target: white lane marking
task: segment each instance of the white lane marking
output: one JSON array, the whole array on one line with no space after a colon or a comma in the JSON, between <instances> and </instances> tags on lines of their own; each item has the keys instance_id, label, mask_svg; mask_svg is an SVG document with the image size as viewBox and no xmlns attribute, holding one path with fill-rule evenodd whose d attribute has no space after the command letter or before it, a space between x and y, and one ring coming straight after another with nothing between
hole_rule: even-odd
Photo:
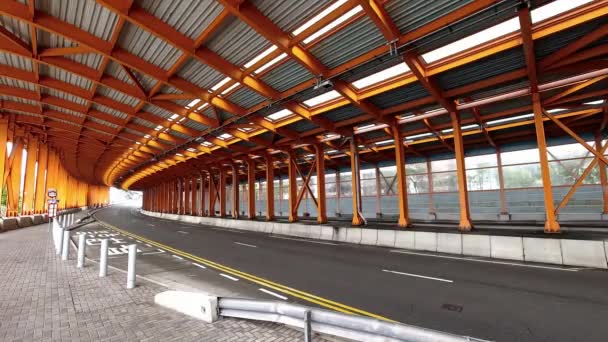
<instances>
[{"instance_id":1,"label":"white lane marking","mask_svg":"<svg viewBox=\"0 0 608 342\"><path fill-rule=\"evenodd\" d=\"M244 232L236 230L225 229L221 228L212 228L210 229L221 231L227 232L231 232L236 233L243 234Z\"/></svg>"},{"instance_id":2,"label":"white lane marking","mask_svg":"<svg viewBox=\"0 0 608 342\"><path fill-rule=\"evenodd\" d=\"M161 249L157 249L159 252L164 253L165 251Z\"/></svg>"},{"instance_id":3,"label":"white lane marking","mask_svg":"<svg viewBox=\"0 0 608 342\"><path fill-rule=\"evenodd\" d=\"M426 276L415 274L401 272L383 269L382 271L384 272L391 273L408 276L419 278L427 279L430 280L434 280L444 282L453 283L453 281L451 280Z\"/></svg>"},{"instance_id":4,"label":"white lane marking","mask_svg":"<svg viewBox=\"0 0 608 342\"><path fill-rule=\"evenodd\" d=\"M148 247L153 247L149 244L144 244Z\"/></svg>"},{"instance_id":5,"label":"white lane marking","mask_svg":"<svg viewBox=\"0 0 608 342\"><path fill-rule=\"evenodd\" d=\"M184 259L180 256L174 255L171 255L175 258L181 260L182 260Z\"/></svg>"},{"instance_id":6,"label":"white lane marking","mask_svg":"<svg viewBox=\"0 0 608 342\"><path fill-rule=\"evenodd\" d=\"M185 234L190 234L187 232L183 231L179 230L181 231L177 231L178 233Z\"/></svg>"},{"instance_id":7,"label":"white lane marking","mask_svg":"<svg viewBox=\"0 0 608 342\"><path fill-rule=\"evenodd\" d=\"M304 242L319 244L332 245L338 245L337 243L325 242L319 241L315 241L302 239L292 238L277 236L271 236L271 237L279 239L290 240Z\"/></svg>"},{"instance_id":8,"label":"white lane marking","mask_svg":"<svg viewBox=\"0 0 608 342\"><path fill-rule=\"evenodd\" d=\"M222 276L226 278L234 281L238 281L240 279L231 276L229 275L223 274L225 273L220 273L220 276Z\"/></svg>"},{"instance_id":9,"label":"white lane marking","mask_svg":"<svg viewBox=\"0 0 608 342\"><path fill-rule=\"evenodd\" d=\"M141 241L140 240L136 240L137 243L141 243Z\"/></svg>"},{"instance_id":10,"label":"white lane marking","mask_svg":"<svg viewBox=\"0 0 608 342\"><path fill-rule=\"evenodd\" d=\"M283 300L287 300L287 297L277 294L271 291L267 290L263 288L259 288L259 290L265 293L275 297L279 298Z\"/></svg>"},{"instance_id":11,"label":"white lane marking","mask_svg":"<svg viewBox=\"0 0 608 342\"><path fill-rule=\"evenodd\" d=\"M237 242L233 242L236 244L245 246L255 248L257 248L257 246L249 244Z\"/></svg>"},{"instance_id":12,"label":"white lane marking","mask_svg":"<svg viewBox=\"0 0 608 342\"><path fill-rule=\"evenodd\" d=\"M200 268L205 269L206 269L206 267L202 265L192 262L192 266L193 265Z\"/></svg>"},{"instance_id":13,"label":"white lane marking","mask_svg":"<svg viewBox=\"0 0 608 342\"><path fill-rule=\"evenodd\" d=\"M465 257L457 257L453 256L437 255L425 253L410 252L406 251L398 250L390 250L390 252L404 254L408 254L415 255L432 257L458 260L488 263L505 265L514 266L535 268L539 268L546 269L563 271L576 272L585 268L565 268L546 266L526 264L510 262L505 262L489 260L473 258Z\"/></svg>"},{"instance_id":14,"label":"white lane marking","mask_svg":"<svg viewBox=\"0 0 608 342\"><path fill-rule=\"evenodd\" d=\"M149 255L160 254L164 253L164 251L161 251L157 252L152 252L142 253L142 255Z\"/></svg>"}]
</instances>

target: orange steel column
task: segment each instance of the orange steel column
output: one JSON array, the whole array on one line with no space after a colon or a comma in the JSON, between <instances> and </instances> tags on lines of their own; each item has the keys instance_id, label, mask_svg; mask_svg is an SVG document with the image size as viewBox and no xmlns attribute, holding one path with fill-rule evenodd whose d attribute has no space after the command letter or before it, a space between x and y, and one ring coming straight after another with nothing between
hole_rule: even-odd
<instances>
[{"instance_id":1,"label":"orange steel column","mask_svg":"<svg viewBox=\"0 0 608 342\"><path fill-rule=\"evenodd\" d=\"M200 180L199 191L197 194L198 198L200 202L200 209L198 213L199 216L206 216L205 213L205 176L203 172L199 172Z\"/></svg>"},{"instance_id":2,"label":"orange steel column","mask_svg":"<svg viewBox=\"0 0 608 342\"><path fill-rule=\"evenodd\" d=\"M317 184L317 223L322 224L327 223L327 213L325 181L325 158L323 146L319 143L314 145L315 149Z\"/></svg>"},{"instance_id":3,"label":"orange steel column","mask_svg":"<svg viewBox=\"0 0 608 342\"><path fill-rule=\"evenodd\" d=\"M548 163L547 150L544 128L541 101L539 93L535 92L532 96L535 126L540 159L541 173L545 203L546 219L544 231L547 233L556 233L560 232L560 226L556 218L550 175L550 171Z\"/></svg>"},{"instance_id":4,"label":"orange steel column","mask_svg":"<svg viewBox=\"0 0 608 342\"><path fill-rule=\"evenodd\" d=\"M501 151L500 147L496 147L497 162L497 166L499 185L500 196L501 210L500 214L503 215L508 215L508 211L506 205L506 196L505 191L503 171L502 164Z\"/></svg>"},{"instance_id":5,"label":"orange steel column","mask_svg":"<svg viewBox=\"0 0 608 342\"><path fill-rule=\"evenodd\" d=\"M360 179L360 164L357 145L355 136L352 134L350 141L351 178L352 184L352 196L353 212L352 225L357 226L362 225L366 223L365 219L362 214L361 192Z\"/></svg>"},{"instance_id":6,"label":"orange steel column","mask_svg":"<svg viewBox=\"0 0 608 342\"><path fill-rule=\"evenodd\" d=\"M0 196L4 190L5 181L4 183L5 175L5 167L7 167L6 163L7 155L8 130L8 119L4 118L0 118Z\"/></svg>"},{"instance_id":7,"label":"orange steel column","mask_svg":"<svg viewBox=\"0 0 608 342\"><path fill-rule=\"evenodd\" d=\"M248 215L249 219L255 219L255 212L256 208L255 203L255 161L252 159L247 159L247 168L248 166L247 174L248 190L247 188L248 211Z\"/></svg>"},{"instance_id":8,"label":"orange steel column","mask_svg":"<svg viewBox=\"0 0 608 342\"><path fill-rule=\"evenodd\" d=\"M232 184L231 191L232 217L236 219L238 219L239 215L239 191L238 170L237 165L233 163L231 164L232 174Z\"/></svg>"},{"instance_id":9,"label":"orange steel column","mask_svg":"<svg viewBox=\"0 0 608 342\"><path fill-rule=\"evenodd\" d=\"M399 128L399 125L396 123L390 128L393 136L395 148L395 154L397 185L398 189L397 193L398 201L398 208L399 212L398 225L400 227L408 227L410 224L408 208L408 199L405 166L405 154L403 142L403 136Z\"/></svg>"},{"instance_id":10,"label":"orange steel column","mask_svg":"<svg viewBox=\"0 0 608 342\"><path fill-rule=\"evenodd\" d=\"M602 190L603 206L602 214L608 214L608 181L606 173L606 166L603 162L598 162L599 174L600 178L600 182ZM602 149L602 138L599 132L595 135L595 149L599 151L603 150Z\"/></svg>"},{"instance_id":11,"label":"orange steel column","mask_svg":"<svg viewBox=\"0 0 608 342\"><path fill-rule=\"evenodd\" d=\"M297 208L297 190L296 167L296 159L294 151L289 150L288 155L288 178L289 182L288 186L289 214L289 222L294 222L298 221Z\"/></svg>"},{"instance_id":12,"label":"orange steel column","mask_svg":"<svg viewBox=\"0 0 608 342\"><path fill-rule=\"evenodd\" d=\"M197 216L198 216L198 177L195 175L191 175L190 182L190 192L191 202L190 215Z\"/></svg>"},{"instance_id":13,"label":"orange steel column","mask_svg":"<svg viewBox=\"0 0 608 342\"><path fill-rule=\"evenodd\" d=\"M26 164L23 196L22 211L23 215L29 215L34 213L34 200L36 189L35 191L36 182L35 184L36 176L36 166L38 151L38 140L33 137L30 137L28 142L27 151L27 159Z\"/></svg>"},{"instance_id":14,"label":"orange steel column","mask_svg":"<svg viewBox=\"0 0 608 342\"><path fill-rule=\"evenodd\" d=\"M470 217L470 213L468 199L468 194L466 174L466 168L464 158L464 151L462 134L460 124L460 118L458 113L451 111L450 116L452 122L454 141L454 148L457 171L457 177L459 198L460 216L459 231L469 231L473 228Z\"/></svg>"},{"instance_id":15,"label":"orange steel column","mask_svg":"<svg viewBox=\"0 0 608 342\"><path fill-rule=\"evenodd\" d=\"M274 178L273 159L271 154L267 154L265 157L266 169L266 179L267 183L266 194L266 220L271 222L274 218Z\"/></svg>"},{"instance_id":16,"label":"orange steel column","mask_svg":"<svg viewBox=\"0 0 608 342\"><path fill-rule=\"evenodd\" d=\"M215 217L215 207L217 195L216 192L217 191L216 184L212 171L211 167L208 172L209 174L209 202L208 215L211 217Z\"/></svg>"},{"instance_id":17,"label":"orange steel column","mask_svg":"<svg viewBox=\"0 0 608 342\"><path fill-rule=\"evenodd\" d=\"M44 211L46 200L46 183L47 179L45 177L48 173L47 169L48 157L48 147L46 143L42 142L39 144L38 155L38 162L36 184L36 190L34 203L34 209L36 213L41 213Z\"/></svg>"},{"instance_id":18,"label":"orange steel column","mask_svg":"<svg viewBox=\"0 0 608 342\"><path fill-rule=\"evenodd\" d=\"M8 189L7 194L7 216L15 216L19 214L20 184L21 186L21 172L23 149L22 139L18 137L14 139L11 153L12 155L12 162L10 166L9 174L7 180L7 185Z\"/></svg>"},{"instance_id":19,"label":"orange steel column","mask_svg":"<svg viewBox=\"0 0 608 342\"><path fill-rule=\"evenodd\" d=\"M187 215L191 215L191 189L190 178L185 176L184 181L184 185L185 183L184 190L184 198L185 196L184 203L184 212L183 214Z\"/></svg>"},{"instance_id":20,"label":"orange steel column","mask_svg":"<svg viewBox=\"0 0 608 342\"><path fill-rule=\"evenodd\" d=\"M220 209L219 216L222 217L222 218L226 216L227 195L226 190L226 171L225 167L221 166L220 167L219 187L220 201Z\"/></svg>"},{"instance_id":21,"label":"orange steel column","mask_svg":"<svg viewBox=\"0 0 608 342\"><path fill-rule=\"evenodd\" d=\"M175 214L179 214L182 203L181 189L180 185L181 181L178 177L174 182L173 193L174 198L173 201L173 213Z\"/></svg>"}]
</instances>

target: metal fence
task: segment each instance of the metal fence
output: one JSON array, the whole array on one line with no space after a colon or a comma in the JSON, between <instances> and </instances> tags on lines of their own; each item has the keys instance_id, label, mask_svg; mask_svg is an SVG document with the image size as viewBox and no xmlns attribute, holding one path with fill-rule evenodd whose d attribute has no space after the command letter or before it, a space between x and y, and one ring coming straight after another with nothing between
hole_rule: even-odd
<instances>
[{"instance_id":1,"label":"metal fence","mask_svg":"<svg viewBox=\"0 0 608 342\"><path fill-rule=\"evenodd\" d=\"M378 341L443 342L485 341L477 338L456 335L411 325L389 322L367 317L344 314L332 311L276 301L268 301L228 298L220 298L218 303L220 316L266 321L289 325L303 329L305 337L304 341L311 342L313 332L345 338L350 340L371 342Z\"/></svg>"}]
</instances>

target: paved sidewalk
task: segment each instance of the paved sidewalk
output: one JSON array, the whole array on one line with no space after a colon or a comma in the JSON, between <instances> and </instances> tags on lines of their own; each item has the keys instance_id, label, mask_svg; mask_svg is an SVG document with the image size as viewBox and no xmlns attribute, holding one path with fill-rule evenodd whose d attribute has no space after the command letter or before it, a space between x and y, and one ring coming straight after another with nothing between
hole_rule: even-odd
<instances>
[{"instance_id":1,"label":"paved sidewalk","mask_svg":"<svg viewBox=\"0 0 608 342\"><path fill-rule=\"evenodd\" d=\"M76 269L75 251L71 250L70 260L64 263L55 254L46 225L6 232L0 235L0 341L206 341L302 341L302 333L276 324L232 319L223 319L213 324L207 324L153 304L154 295L165 290L162 286L142 281L135 290L125 290L126 278L125 274L110 270L107 278L98 278L96 265L89 265L83 269Z\"/></svg>"}]
</instances>

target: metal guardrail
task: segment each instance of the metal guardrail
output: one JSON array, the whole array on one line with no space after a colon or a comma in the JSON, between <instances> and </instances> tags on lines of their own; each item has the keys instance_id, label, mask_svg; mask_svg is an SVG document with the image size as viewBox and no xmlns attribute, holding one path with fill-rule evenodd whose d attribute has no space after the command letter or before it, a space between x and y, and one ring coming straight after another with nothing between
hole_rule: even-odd
<instances>
[{"instance_id":1,"label":"metal guardrail","mask_svg":"<svg viewBox=\"0 0 608 342\"><path fill-rule=\"evenodd\" d=\"M372 342L377 341L445 342L486 341L480 339L452 334L405 324L388 322L372 318L345 314L327 310L308 307L302 305L273 301L227 298L220 298L218 302L220 316L275 322L297 327L304 329L306 342L311 342L312 331L358 341Z\"/></svg>"}]
</instances>

